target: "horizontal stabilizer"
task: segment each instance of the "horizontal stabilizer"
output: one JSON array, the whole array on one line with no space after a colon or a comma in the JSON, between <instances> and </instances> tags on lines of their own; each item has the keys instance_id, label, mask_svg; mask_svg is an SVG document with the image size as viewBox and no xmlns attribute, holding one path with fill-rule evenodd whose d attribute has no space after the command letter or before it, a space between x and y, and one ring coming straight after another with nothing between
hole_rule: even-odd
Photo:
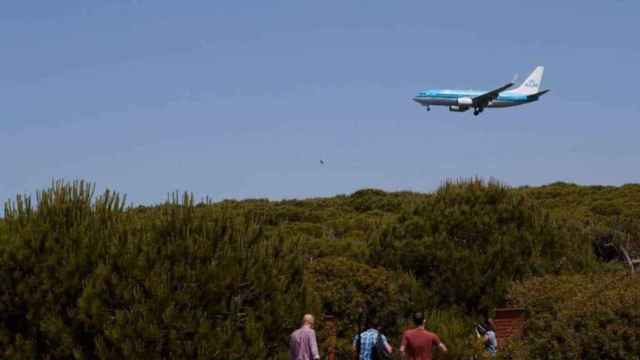
<instances>
[{"instance_id":1,"label":"horizontal stabilizer","mask_svg":"<svg viewBox=\"0 0 640 360\"><path fill-rule=\"evenodd\" d=\"M549 89L542 91L526 96L530 99L533 98L537 98L545 94L551 90Z\"/></svg>"}]
</instances>

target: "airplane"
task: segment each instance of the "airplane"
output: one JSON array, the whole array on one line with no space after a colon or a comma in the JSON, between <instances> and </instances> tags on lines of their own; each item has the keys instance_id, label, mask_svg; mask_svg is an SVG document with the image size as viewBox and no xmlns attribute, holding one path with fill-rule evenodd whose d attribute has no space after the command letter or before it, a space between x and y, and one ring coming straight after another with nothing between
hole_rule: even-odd
<instances>
[{"instance_id":1,"label":"airplane","mask_svg":"<svg viewBox=\"0 0 640 360\"><path fill-rule=\"evenodd\" d=\"M549 90L539 91L544 70L544 66L538 66L520 86L512 90L507 90L515 84L512 82L490 91L458 90L428 90L420 91L413 99L416 103L425 106L429 112L432 106L448 106L450 111L455 112L464 112L472 108L474 115L478 115L483 112L485 108L499 108L515 106L530 103L538 100L542 95L546 94Z\"/></svg>"}]
</instances>

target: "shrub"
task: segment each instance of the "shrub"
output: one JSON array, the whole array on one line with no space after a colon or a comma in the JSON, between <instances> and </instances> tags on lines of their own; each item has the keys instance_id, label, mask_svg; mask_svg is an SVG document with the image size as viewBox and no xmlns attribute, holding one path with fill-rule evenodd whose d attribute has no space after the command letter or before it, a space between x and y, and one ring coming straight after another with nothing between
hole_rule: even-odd
<instances>
[{"instance_id":1,"label":"shrub","mask_svg":"<svg viewBox=\"0 0 640 360\"><path fill-rule=\"evenodd\" d=\"M556 276L547 276L528 280L514 285L510 292L509 299L512 304L526 309L528 318L525 324L525 339L509 348L504 355L507 358L592 359L637 359L640 352L640 284L637 277L626 272L597 274Z\"/></svg>"},{"instance_id":2,"label":"shrub","mask_svg":"<svg viewBox=\"0 0 640 360\"><path fill-rule=\"evenodd\" d=\"M286 359L287 338L305 312L317 314L320 343L327 344L323 314L337 315L339 354L344 359L363 314L376 313L396 346L410 312L426 308L432 326L452 348L448 358L467 357L477 344L469 336L470 319L503 302L512 282L526 280L532 276L608 270L617 267L613 262L604 266L594 260L591 243L602 260L615 260L609 245L622 241L638 243L640 226L637 220L640 186L588 187L558 184L549 187L512 189L493 181L471 180L445 183L435 194L391 193L366 189L350 196L274 202L266 199L195 203L190 195L173 194L167 202L158 206L127 208L123 197L111 191L94 197L94 187L85 183L54 183L51 188L37 193L35 201L23 196L6 205L4 218L0 220L0 358L153 358ZM630 317L638 315L617 310L608 315L622 318L611 320L610 338L599 332L599 343L609 342L613 353L635 348ZM539 351L536 343L521 342L512 348L524 353ZM596 326L581 320L579 329ZM577 283L593 280L584 276ZM539 331L530 323L531 332Z\"/></svg>"},{"instance_id":3,"label":"shrub","mask_svg":"<svg viewBox=\"0 0 640 360\"><path fill-rule=\"evenodd\" d=\"M380 238L373 257L379 265L411 272L428 288L435 294L433 306L463 306L468 313L485 313L503 302L508 286L512 281L550 272L579 271L590 269L595 263L590 244L582 240L582 234L555 220L526 196L496 182L487 183L477 180L446 183L427 201L410 212L404 212L399 218Z\"/></svg>"},{"instance_id":4,"label":"shrub","mask_svg":"<svg viewBox=\"0 0 640 360\"><path fill-rule=\"evenodd\" d=\"M448 348L448 353L443 353L439 351L435 351L435 359L439 360L458 359L470 359L480 357L483 353L483 345L477 338L474 331L475 322L470 318L453 309L441 310L428 311L426 317L427 328L437 334L441 340Z\"/></svg>"},{"instance_id":5,"label":"shrub","mask_svg":"<svg viewBox=\"0 0 640 360\"><path fill-rule=\"evenodd\" d=\"M321 259L312 263L308 269L309 282L323 305L323 312L337 317L338 359L351 357L352 349L352 339L367 319L375 319L382 327L391 342L397 346L404 323L404 318L415 309L424 308L426 292L418 285L416 281L406 274L393 273L381 268L375 268L343 258L336 257ZM328 334L321 328L320 337L326 339Z\"/></svg>"},{"instance_id":6,"label":"shrub","mask_svg":"<svg viewBox=\"0 0 640 360\"><path fill-rule=\"evenodd\" d=\"M0 349L3 358L41 358L58 359L81 358L207 358L226 359L275 358L285 354L288 332L298 324L300 313L313 308L312 300L308 303L303 278L303 266L297 254L295 241L268 234L252 218L241 212L210 208L197 210L189 196L180 201L164 205L152 216L134 216L124 211L124 202L118 195L109 192L93 201L93 188L85 183L67 184L59 183L38 195L37 207L32 207L28 199L7 207L5 225L8 238L0 249Z\"/></svg>"}]
</instances>

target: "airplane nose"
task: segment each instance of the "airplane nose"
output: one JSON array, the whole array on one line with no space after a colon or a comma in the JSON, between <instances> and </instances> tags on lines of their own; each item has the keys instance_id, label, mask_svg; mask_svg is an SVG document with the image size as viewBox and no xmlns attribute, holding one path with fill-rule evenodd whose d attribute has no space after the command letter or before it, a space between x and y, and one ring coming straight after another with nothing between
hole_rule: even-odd
<instances>
[{"instance_id":1,"label":"airplane nose","mask_svg":"<svg viewBox=\"0 0 640 360\"><path fill-rule=\"evenodd\" d=\"M420 104L422 104L422 99L418 97L414 97L413 100L414 101Z\"/></svg>"}]
</instances>

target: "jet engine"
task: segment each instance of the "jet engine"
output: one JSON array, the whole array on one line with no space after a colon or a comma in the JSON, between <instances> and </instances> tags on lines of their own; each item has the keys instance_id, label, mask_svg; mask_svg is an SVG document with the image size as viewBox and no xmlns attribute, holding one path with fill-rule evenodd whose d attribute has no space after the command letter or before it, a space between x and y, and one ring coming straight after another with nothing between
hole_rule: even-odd
<instances>
[{"instance_id":1,"label":"jet engine","mask_svg":"<svg viewBox=\"0 0 640 360\"><path fill-rule=\"evenodd\" d=\"M470 108L466 106L449 106L449 111L454 112L464 112L468 110Z\"/></svg>"},{"instance_id":2,"label":"jet engine","mask_svg":"<svg viewBox=\"0 0 640 360\"><path fill-rule=\"evenodd\" d=\"M469 97L461 97L457 99L458 105L469 106L473 105L473 100Z\"/></svg>"}]
</instances>

